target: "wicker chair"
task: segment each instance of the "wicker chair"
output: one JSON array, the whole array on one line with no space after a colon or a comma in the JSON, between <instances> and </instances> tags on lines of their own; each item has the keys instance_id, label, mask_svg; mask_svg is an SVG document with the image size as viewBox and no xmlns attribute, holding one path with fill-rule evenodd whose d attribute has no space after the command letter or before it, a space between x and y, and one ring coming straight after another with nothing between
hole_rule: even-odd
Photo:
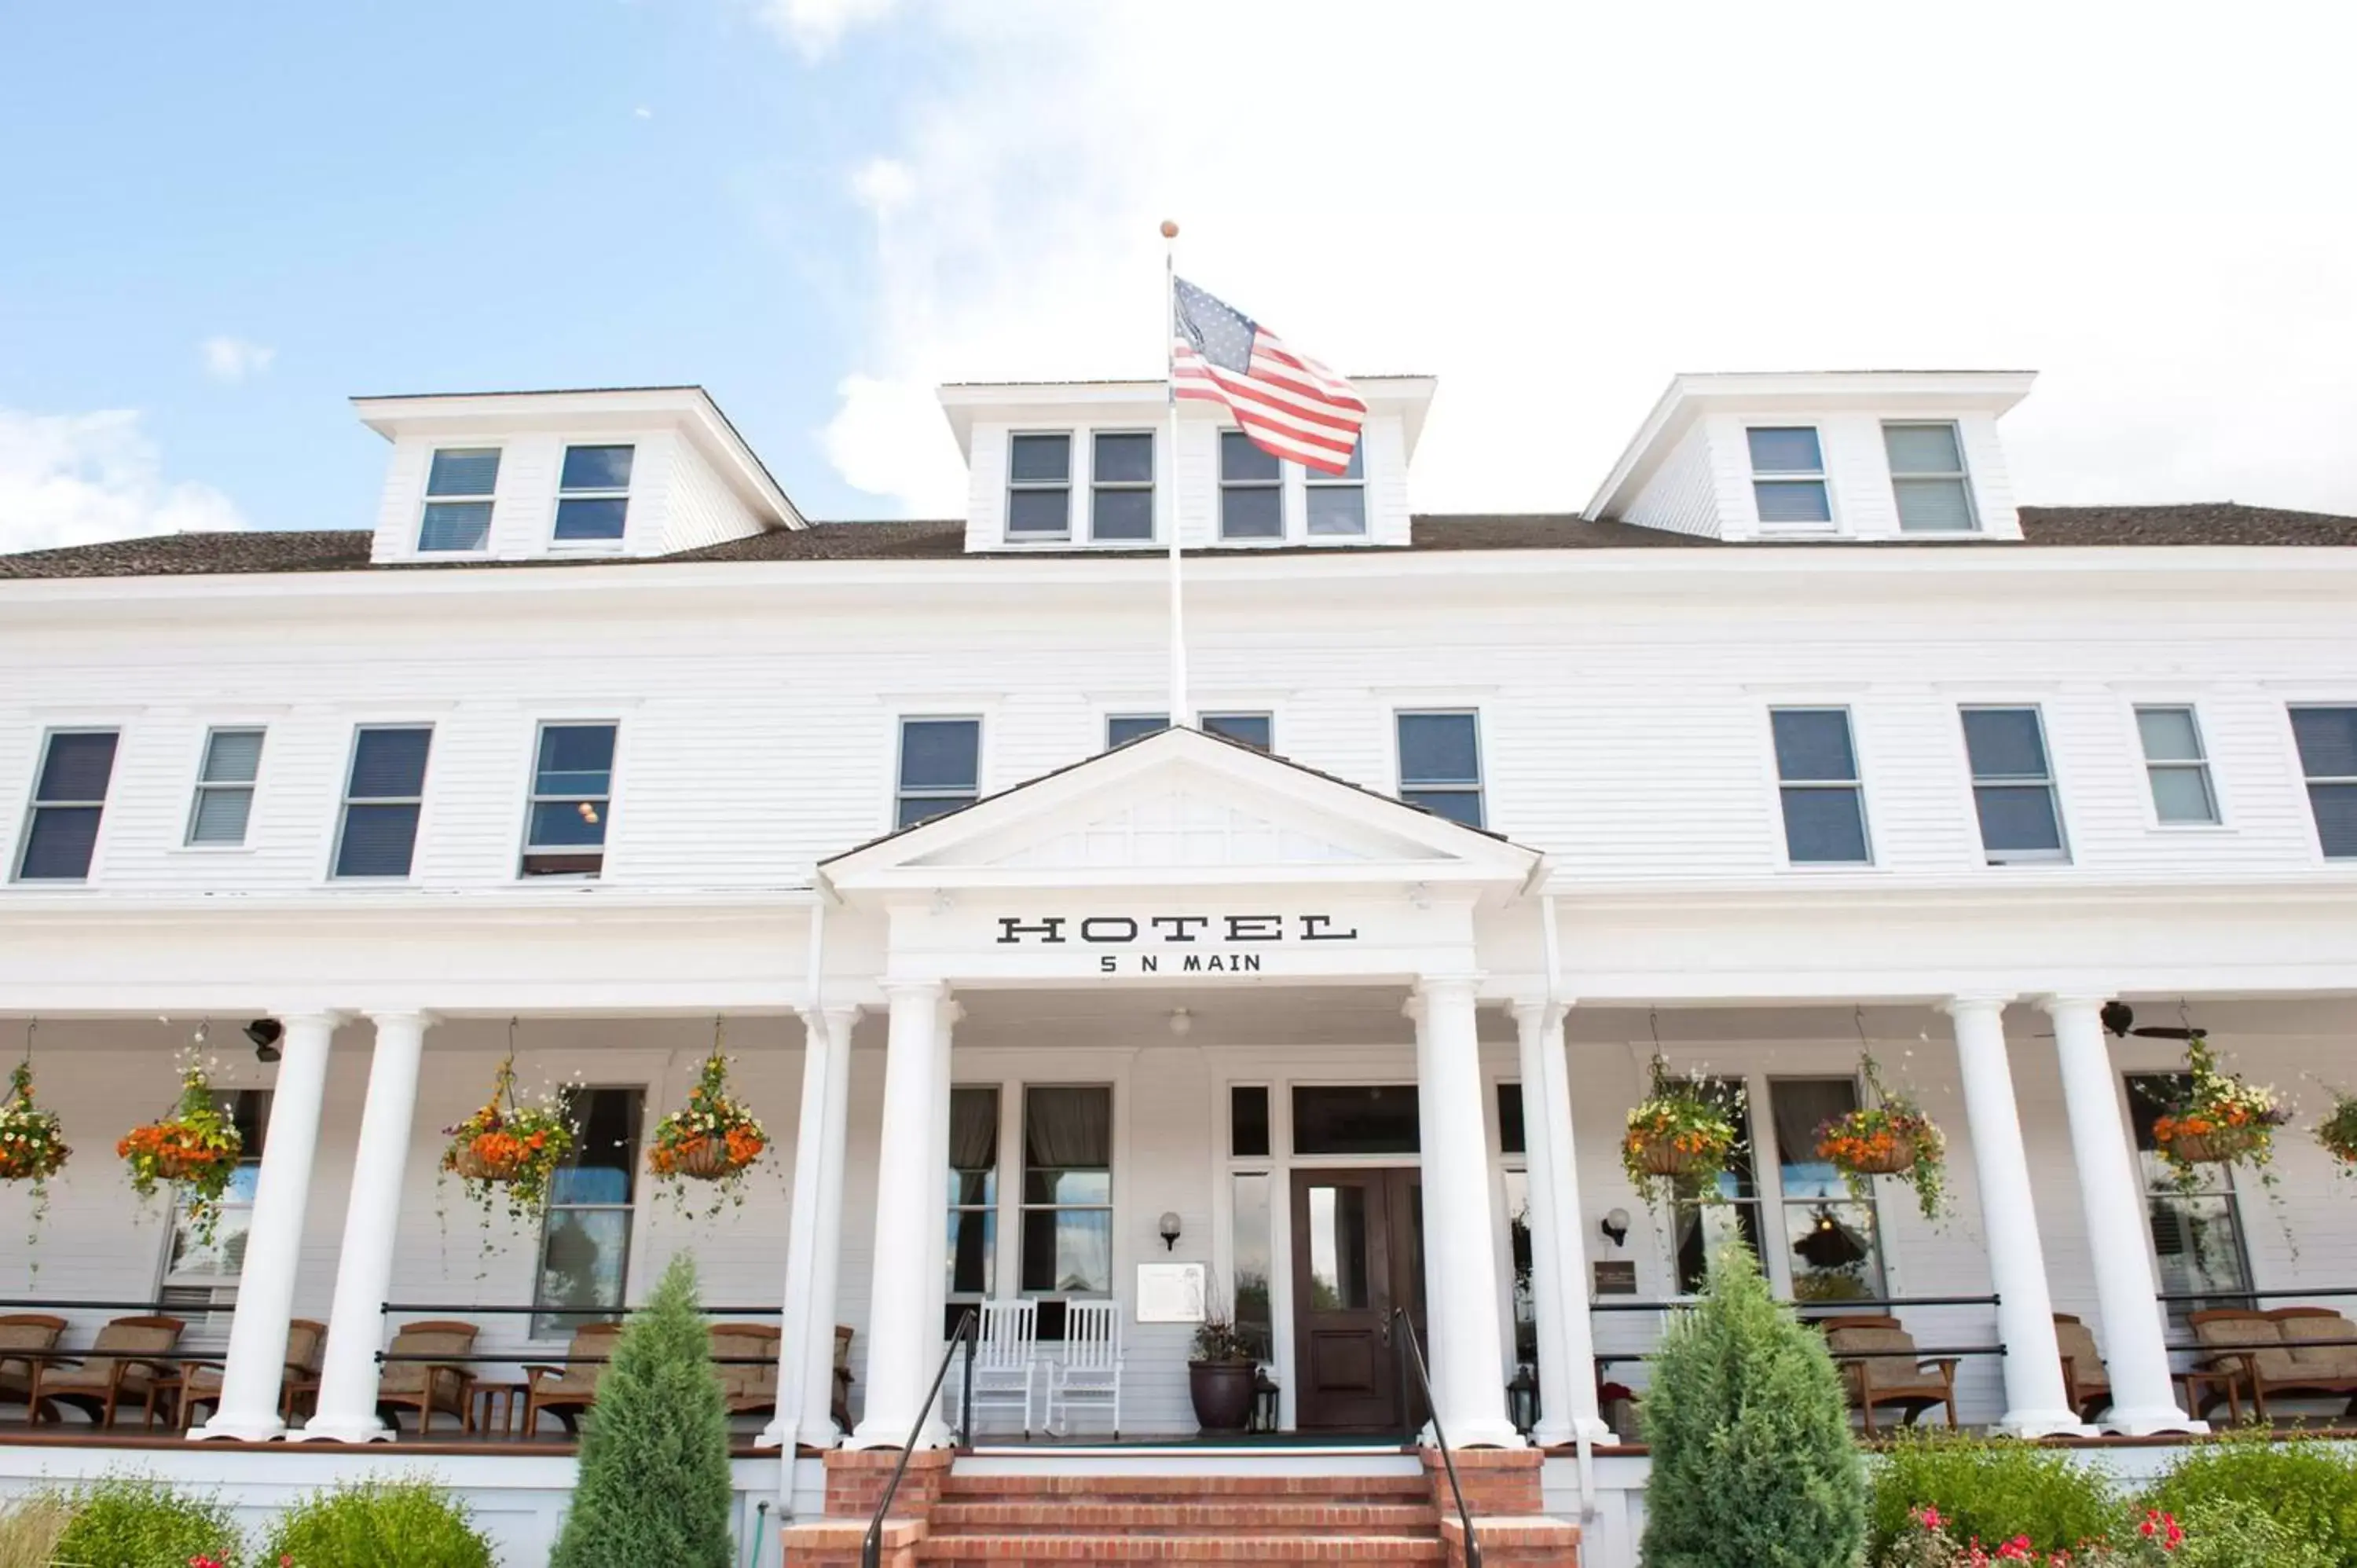
<instances>
[{"instance_id":1,"label":"wicker chair","mask_svg":"<svg viewBox=\"0 0 2357 1568\"><path fill-rule=\"evenodd\" d=\"M712 1355L716 1359L727 1358L735 1363L717 1366L728 1412L732 1415L774 1414L777 1409L781 1331L777 1327L755 1324L719 1324L710 1329Z\"/></svg>"},{"instance_id":2,"label":"wicker chair","mask_svg":"<svg viewBox=\"0 0 2357 1568\"><path fill-rule=\"evenodd\" d=\"M2271 1421L2270 1397L2330 1397L2349 1400L2348 1413L2357 1414L2357 1325L2330 1308L2292 1306L2263 1311L2235 1308L2197 1311L2189 1317L2201 1348L2200 1367L2226 1374L2229 1391L2249 1390L2259 1420ZM2214 1408L2215 1397L2202 1402Z\"/></svg>"},{"instance_id":3,"label":"wicker chair","mask_svg":"<svg viewBox=\"0 0 2357 1568\"><path fill-rule=\"evenodd\" d=\"M160 1397L178 1368L172 1354L186 1326L181 1318L161 1316L144 1316L113 1319L100 1329L89 1351L78 1359L50 1359L35 1364L29 1391L30 1422L38 1424L46 1412L51 1419L59 1419L56 1407L63 1403L82 1410L95 1426L113 1427L119 1406L135 1397L142 1403L143 1430L153 1428Z\"/></svg>"},{"instance_id":4,"label":"wicker chair","mask_svg":"<svg viewBox=\"0 0 2357 1568\"><path fill-rule=\"evenodd\" d=\"M327 1331L324 1325L313 1320L291 1319L280 1389L279 1407L282 1419L292 1421L298 1392L315 1389ZM225 1369L218 1364L188 1366L182 1378L179 1398L179 1420L183 1430L193 1428L195 1409L200 1405L219 1406Z\"/></svg>"},{"instance_id":5,"label":"wicker chair","mask_svg":"<svg viewBox=\"0 0 2357 1568\"><path fill-rule=\"evenodd\" d=\"M528 1381L523 1430L527 1436L536 1434L539 1416L544 1412L555 1415L569 1434L578 1434L578 1417L591 1408L623 1326L618 1323L587 1324L574 1333L563 1365L527 1365L522 1369Z\"/></svg>"},{"instance_id":6,"label":"wicker chair","mask_svg":"<svg viewBox=\"0 0 2357 1568\"><path fill-rule=\"evenodd\" d=\"M851 1352L855 1331L850 1326L837 1325L834 1330L834 1343L831 1414L839 1428L845 1433L850 1432L853 1424L849 1408L849 1396L854 1379L851 1369Z\"/></svg>"},{"instance_id":7,"label":"wicker chair","mask_svg":"<svg viewBox=\"0 0 2357 1568\"><path fill-rule=\"evenodd\" d=\"M66 1318L39 1313L0 1316L0 1402L25 1404L31 1419L31 1387L37 1362L55 1348L67 1326ZM10 1352L32 1353L11 1356Z\"/></svg>"},{"instance_id":8,"label":"wicker chair","mask_svg":"<svg viewBox=\"0 0 2357 1568\"><path fill-rule=\"evenodd\" d=\"M427 1434L435 1412L448 1413L466 1425L474 1377L465 1362L405 1359L470 1356L479 1327L465 1321L444 1320L411 1323L397 1331L388 1349L377 1396L378 1412L397 1427L396 1412L404 1408L417 1412L419 1436Z\"/></svg>"},{"instance_id":9,"label":"wicker chair","mask_svg":"<svg viewBox=\"0 0 2357 1568\"><path fill-rule=\"evenodd\" d=\"M2093 1333L2076 1315L2056 1313L2053 1316L2068 1402L2082 1422L2093 1423L2095 1415L2114 1402L2106 1368Z\"/></svg>"},{"instance_id":10,"label":"wicker chair","mask_svg":"<svg viewBox=\"0 0 2357 1568\"><path fill-rule=\"evenodd\" d=\"M1888 1405L1902 1409L1904 1424L1912 1424L1926 1410L1944 1406L1950 1429L1959 1426L1953 1389L1957 1358L1923 1359L1918 1355L1915 1341L1894 1316L1838 1316L1819 1322L1837 1357L1852 1406L1861 1412L1867 1434L1877 1433L1876 1410Z\"/></svg>"}]
</instances>

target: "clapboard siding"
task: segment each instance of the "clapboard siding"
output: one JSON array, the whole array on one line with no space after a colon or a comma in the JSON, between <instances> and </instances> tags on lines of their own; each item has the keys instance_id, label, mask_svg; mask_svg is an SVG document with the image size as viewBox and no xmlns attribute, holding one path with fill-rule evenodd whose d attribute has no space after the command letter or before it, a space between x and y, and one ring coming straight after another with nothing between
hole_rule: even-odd
<instances>
[{"instance_id":1,"label":"clapboard siding","mask_svg":"<svg viewBox=\"0 0 2357 1568\"><path fill-rule=\"evenodd\" d=\"M667 436L666 489L661 499L662 525L654 553L679 552L715 544L760 532L763 525L755 511L726 484L691 444L675 436Z\"/></svg>"},{"instance_id":2,"label":"clapboard siding","mask_svg":"<svg viewBox=\"0 0 2357 1568\"><path fill-rule=\"evenodd\" d=\"M1721 528L1721 509L1712 473L1709 429L1698 423L1687 430L1631 502L1625 520L1637 525L1707 537L1717 537Z\"/></svg>"}]
</instances>

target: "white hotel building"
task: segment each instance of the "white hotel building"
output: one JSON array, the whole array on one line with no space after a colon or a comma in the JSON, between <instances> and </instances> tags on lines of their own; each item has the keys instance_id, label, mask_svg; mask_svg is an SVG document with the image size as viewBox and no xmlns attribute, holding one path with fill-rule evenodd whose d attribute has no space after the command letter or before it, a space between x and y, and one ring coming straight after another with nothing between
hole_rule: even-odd
<instances>
[{"instance_id":1,"label":"white hotel building","mask_svg":"<svg viewBox=\"0 0 2357 1568\"><path fill-rule=\"evenodd\" d=\"M1581 511L1412 517L1405 498L1433 381L1372 380L1361 471L1331 482L1262 457L1200 403L1168 430L1161 381L951 386L941 396L972 476L963 519L813 524L697 388L361 398L390 459L372 528L166 537L0 559L0 1043L33 1042L38 1090L76 1148L29 1247L30 1196L0 1187L0 1312L56 1310L70 1348L126 1312L171 1312L228 1383L195 1435L0 1421L0 1488L131 1463L264 1503L326 1477L431 1466L464 1487L522 1563L549 1540L572 1466L562 1439L381 1438L378 1356L404 1320L469 1318L487 1380L563 1357L570 1313L637 1304L673 1252L694 1252L707 1299L782 1328L779 1414L740 1423L743 1498L814 1511L834 1426L832 1325L851 1328L851 1446L904 1444L957 1315L978 1300L1037 1297L1045 1360L1071 1300L1120 1304L1123 1442L1029 1448L999 1412L960 1465L1400 1466L1351 1436L1400 1422L1386 1315L1412 1312L1450 1444L1519 1445L1510 1380L1534 1367L1548 1505L1586 1518L1589 1563L1629 1563L1646 1464L1613 1382L1642 1397L1645 1354L1718 1230L1753 1237L1778 1293L1810 1305L1884 1302L1925 1350L1957 1350L1963 1420L2036 1434L2183 1429L2186 1312L2199 1301L2352 1305L2357 1254L2342 1180L2306 1132L2357 1069L2357 520L2237 506L2018 506L2000 429L2032 377L1984 371L1681 376ZM2183 1070L2181 1044L2130 1030L2199 1026L2234 1068L2298 1099L2268 1190L2237 1172L2192 1198L2160 1192L2138 1077ZM490 1227L436 1183L442 1133L479 1103L511 1042L526 1083L569 1081L593 1137L543 1222ZM249 1165L216 1247L132 1197L113 1143L172 1101L175 1054L201 1029L247 1133ZM1618 1139L1653 1054L1743 1086L1749 1144L1721 1208L1650 1211L1622 1176ZM658 1202L637 1142L690 1086L716 1020L777 1147L745 1205L707 1222ZM1285 1448L1189 1450L1189 1324L1139 1320L1140 1268L1193 1262L1262 1337ZM1948 1132L1953 1213L1928 1223L1897 1184L1859 1203L1812 1153L1811 1129L1856 1102L1862 1043ZM2053 1315L2093 1328L2115 1392L2089 1426L2066 1395ZM1183 543L1193 727L1168 729L1168 539ZM328 1326L317 1405L285 1432L277 1395L290 1318ZM259 1063L241 1030L274 1019L283 1059Z\"/></svg>"}]
</instances>

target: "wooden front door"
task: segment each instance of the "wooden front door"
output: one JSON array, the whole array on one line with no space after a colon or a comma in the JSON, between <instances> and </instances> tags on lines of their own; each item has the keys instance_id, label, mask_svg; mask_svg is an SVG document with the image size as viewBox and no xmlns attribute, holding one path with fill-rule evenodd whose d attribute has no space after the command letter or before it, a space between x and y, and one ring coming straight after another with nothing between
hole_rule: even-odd
<instances>
[{"instance_id":1,"label":"wooden front door","mask_svg":"<svg viewBox=\"0 0 2357 1568\"><path fill-rule=\"evenodd\" d=\"M1297 1425L1304 1429L1397 1430L1403 1423L1396 1355L1389 1329L1394 1310L1406 1306L1420 1336L1426 1331L1420 1172L1414 1168L1297 1170L1291 1176ZM1418 1398L1416 1418L1426 1413Z\"/></svg>"}]
</instances>

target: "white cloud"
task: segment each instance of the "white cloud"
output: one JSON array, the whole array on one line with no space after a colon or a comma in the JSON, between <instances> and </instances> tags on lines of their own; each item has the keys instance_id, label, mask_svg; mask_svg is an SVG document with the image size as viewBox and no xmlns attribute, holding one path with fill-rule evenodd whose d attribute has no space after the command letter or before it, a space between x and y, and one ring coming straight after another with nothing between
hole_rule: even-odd
<instances>
[{"instance_id":1,"label":"white cloud","mask_svg":"<svg viewBox=\"0 0 2357 1568\"><path fill-rule=\"evenodd\" d=\"M651 107L641 105L633 109L633 117L642 121L651 120L655 115Z\"/></svg>"},{"instance_id":2,"label":"white cloud","mask_svg":"<svg viewBox=\"0 0 2357 1568\"><path fill-rule=\"evenodd\" d=\"M826 56L849 30L883 20L896 9L899 0L759 0L759 14L765 24L797 49L805 60L814 61Z\"/></svg>"},{"instance_id":3,"label":"white cloud","mask_svg":"<svg viewBox=\"0 0 2357 1568\"><path fill-rule=\"evenodd\" d=\"M265 371L275 358L276 349L226 335L219 335L205 339L199 348L208 373L217 380L229 384L237 384Z\"/></svg>"},{"instance_id":4,"label":"white cloud","mask_svg":"<svg viewBox=\"0 0 2357 1568\"><path fill-rule=\"evenodd\" d=\"M32 550L173 532L225 531L247 526L233 502L217 489L194 481L165 482L159 453L142 430L140 413L130 409L67 415L41 415L0 408L0 552Z\"/></svg>"},{"instance_id":5,"label":"white cloud","mask_svg":"<svg viewBox=\"0 0 2357 1568\"><path fill-rule=\"evenodd\" d=\"M2040 368L2042 386L2007 423L2018 489L2025 499L2222 499L2357 510L2356 380L2344 372L2357 343L2357 216L2315 193L2341 187L2334 50L2316 36L2352 23L2250 10L2231 27L2120 29L2105 12L1997 0L1962 30L1932 13L1844 3L1789 11L1720 5L1517 8L1512 27L1426 4L1199 0L1185 12L1189 37L1247 40L1225 68L1179 51L1162 7L1008 0L909 11L951 52L952 67L909 88L849 188L876 221L860 344L824 445L845 478L914 513L956 511L963 488L931 390L941 380L1158 374L1163 359L1159 218L1181 220L1180 270L1344 371L1437 372L1442 386L1417 461L1413 500L1429 510L1579 507L1674 371L1926 364ZM873 5L771 0L773 9L850 24Z\"/></svg>"}]
</instances>

